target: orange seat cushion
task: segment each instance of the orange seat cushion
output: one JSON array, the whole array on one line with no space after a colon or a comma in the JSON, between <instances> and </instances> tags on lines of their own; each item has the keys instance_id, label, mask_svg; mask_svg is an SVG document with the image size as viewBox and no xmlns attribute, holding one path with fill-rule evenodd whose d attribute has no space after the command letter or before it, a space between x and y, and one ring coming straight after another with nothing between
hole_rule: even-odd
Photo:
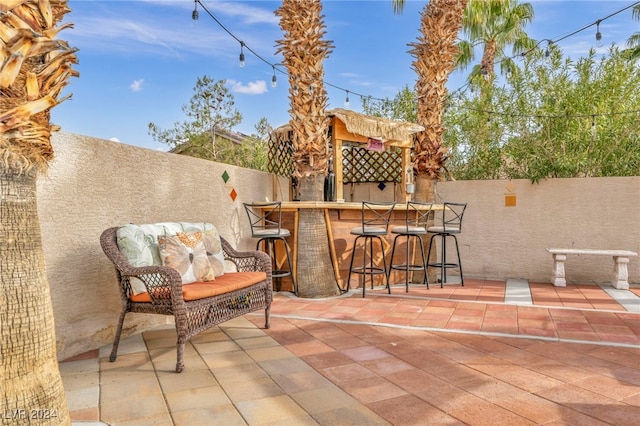
<instances>
[{"instance_id":1,"label":"orange seat cushion","mask_svg":"<svg viewBox=\"0 0 640 426\"><path fill-rule=\"evenodd\" d=\"M189 283L182 286L183 296L185 301L196 300L226 293L253 285L265 280L266 276L266 272L230 272L218 277L214 281ZM134 302L152 302L148 292L133 295L129 298Z\"/></svg>"}]
</instances>

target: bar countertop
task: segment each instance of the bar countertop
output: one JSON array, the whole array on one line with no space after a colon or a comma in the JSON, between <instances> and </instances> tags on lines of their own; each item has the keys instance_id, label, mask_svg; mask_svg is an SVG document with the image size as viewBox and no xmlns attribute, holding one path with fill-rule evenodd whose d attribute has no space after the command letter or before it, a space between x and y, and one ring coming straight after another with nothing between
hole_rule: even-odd
<instances>
[{"instance_id":1,"label":"bar countertop","mask_svg":"<svg viewBox=\"0 0 640 426\"><path fill-rule=\"evenodd\" d=\"M348 210L362 210L362 202L340 202L318 201L281 201L281 207L283 211L290 211L304 209L325 209ZM407 209L407 205L405 202L396 202L394 209L402 211ZM433 210L443 210L443 205L434 203L432 207Z\"/></svg>"}]
</instances>

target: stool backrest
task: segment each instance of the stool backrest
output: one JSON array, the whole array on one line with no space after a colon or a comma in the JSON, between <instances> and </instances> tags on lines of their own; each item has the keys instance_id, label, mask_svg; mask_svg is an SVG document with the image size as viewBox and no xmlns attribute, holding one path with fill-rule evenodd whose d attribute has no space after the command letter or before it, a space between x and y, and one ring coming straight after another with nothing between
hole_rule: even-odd
<instances>
[{"instance_id":1,"label":"stool backrest","mask_svg":"<svg viewBox=\"0 0 640 426\"><path fill-rule=\"evenodd\" d=\"M406 218L406 227L422 227L426 228L432 212L433 203L413 201L407 201Z\"/></svg>"},{"instance_id":2,"label":"stool backrest","mask_svg":"<svg viewBox=\"0 0 640 426\"><path fill-rule=\"evenodd\" d=\"M467 206L467 203L444 202L444 208L442 217L443 219L442 225L445 231L456 231L460 232L462 223L463 216Z\"/></svg>"},{"instance_id":3,"label":"stool backrest","mask_svg":"<svg viewBox=\"0 0 640 426\"><path fill-rule=\"evenodd\" d=\"M366 202L362 202L362 224L363 230L372 227L385 228L383 229L388 230L390 219L396 203L394 202Z\"/></svg>"},{"instance_id":4,"label":"stool backrest","mask_svg":"<svg viewBox=\"0 0 640 426\"><path fill-rule=\"evenodd\" d=\"M257 238L263 237L267 234L279 235L281 228L281 202L277 202L251 203L243 203L248 216L252 234L252 237Z\"/></svg>"}]
</instances>

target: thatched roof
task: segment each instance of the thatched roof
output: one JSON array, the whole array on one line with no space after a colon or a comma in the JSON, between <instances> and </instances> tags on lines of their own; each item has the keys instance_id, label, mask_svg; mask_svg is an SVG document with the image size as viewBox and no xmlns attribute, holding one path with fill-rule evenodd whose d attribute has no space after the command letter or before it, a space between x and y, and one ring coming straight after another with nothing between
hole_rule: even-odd
<instances>
[{"instance_id":1,"label":"thatched roof","mask_svg":"<svg viewBox=\"0 0 640 426\"><path fill-rule=\"evenodd\" d=\"M412 140L410 135L425 130L423 126L413 123L408 122L391 120L379 117L370 116L353 111L338 108L326 111L327 117L335 117L344 123L348 132L368 138L380 139L389 145L400 146L411 146ZM287 131L291 131L288 123L277 128L273 132L279 140L287 140Z\"/></svg>"},{"instance_id":2,"label":"thatched roof","mask_svg":"<svg viewBox=\"0 0 640 426\"><path fill-rule=\"evenodd\" d=\"M327 116L335 116L343 122L349 132L371 138L380 139L384 141L390 140L401 141L407 141L413 134L424 130L424 127L417 124L408 122L391 120L379 117L369 116L353 111L340 108L327 111Z\"/></svg>"}]
</instances>

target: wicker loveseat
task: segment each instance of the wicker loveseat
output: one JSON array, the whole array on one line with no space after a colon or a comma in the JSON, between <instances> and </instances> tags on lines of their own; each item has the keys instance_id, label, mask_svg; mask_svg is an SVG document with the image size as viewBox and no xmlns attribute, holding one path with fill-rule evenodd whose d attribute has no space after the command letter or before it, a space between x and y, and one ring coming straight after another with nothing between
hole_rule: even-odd
<instances>
[{"instance_id":1,"label":"wicker loveseat","mask_svg":"<svg viewBox=\"0 0 640 426\"><path fill-rule=\"evenodd\" d=\"M102 234L100 240L103 251L115 266L121 296L122 308L110 358L112 362L116 360L119 342L126 314L130 312L169 315L174 317L177 339L177 354L176 373L184 370L183 354L186 342L197 334L230 319L261 309L265 309L265 328L269 328L269 316L272 297L272 274L270 258L265 253L258 251L239 252L233 249L227 241L220 237L213 225L206 223L176 223L128 225L106 229ZM186 273L183 269L207 266L200 256L204 250L199 240L193 249L178 246L173 251L185 251L183 260L164 245L164 238L175 240L176 235L183 239L194 235L208 243L206 255L216 267L207 271L207 280L190 282L184 278L194 271ZM165 266L177 257L180 267ZM215 277L210 274L215 269Z\"/></svg>"}]
</instances>

